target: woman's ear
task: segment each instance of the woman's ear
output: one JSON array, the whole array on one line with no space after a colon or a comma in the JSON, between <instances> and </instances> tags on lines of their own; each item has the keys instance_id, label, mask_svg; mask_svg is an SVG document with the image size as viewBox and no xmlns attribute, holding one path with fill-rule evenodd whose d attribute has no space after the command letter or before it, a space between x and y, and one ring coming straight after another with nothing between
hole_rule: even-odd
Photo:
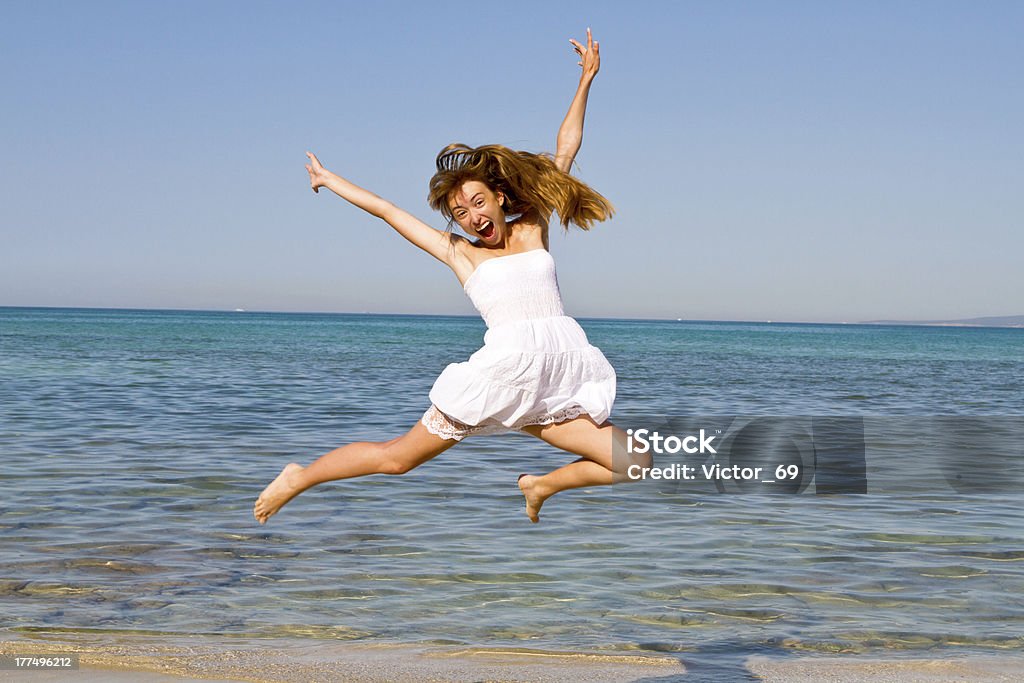
<instances>
[{"instance_id":1,"label":"woman's ear","mask_svg":"<svg viewBox=\"0 0 1024 683\"><path fill-rule=\"evenodd\" d=\"M504 207L505 202L505 198L503 194L500 192L498 194L498 200L499 206Z\"/></svg>"}]
</instances>

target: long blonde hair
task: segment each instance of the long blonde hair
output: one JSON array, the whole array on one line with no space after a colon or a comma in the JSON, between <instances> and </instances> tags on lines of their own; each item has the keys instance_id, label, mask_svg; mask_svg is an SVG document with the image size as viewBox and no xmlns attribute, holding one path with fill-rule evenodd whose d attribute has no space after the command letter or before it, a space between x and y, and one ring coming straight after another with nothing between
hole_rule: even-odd
<instances>
[{"instance_id":1,"label":"long blonde hair","mask_svg":"<svg viewBox=\"0 0 1024 683\"><path fill-rule=\"evenodd\" d=\"M610 218L615 209L607 199L584 183L557 168L551 155L512 150L501 145L486 145L475 148L459 143L453 143L444 148L438 155L436 161L437 171L431 179L428 200L431 207L444 215L451 225L454 219L448 201L467 181L481 181L493 191L502 193L506 198L505 213L523 213L534 208L545 217L556 211L562 224L567 230L570 222L587 231L592 224Z\"/></svg>"}]
</instances>

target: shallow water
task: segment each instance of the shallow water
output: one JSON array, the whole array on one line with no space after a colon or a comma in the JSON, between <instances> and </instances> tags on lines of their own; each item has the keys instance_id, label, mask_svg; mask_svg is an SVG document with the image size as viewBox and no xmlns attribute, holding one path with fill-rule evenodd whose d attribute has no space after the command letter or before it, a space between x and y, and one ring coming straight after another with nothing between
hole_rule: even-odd
<instances>
[{"instance_id":1,"label":"shallow water","mask_svg":"<svg viewBox=\"0 0 1024 683\"><path fill-rule=\"evenodd\" d=\"M426 409L429 386L446 363L466 358L481 342L484 328L479 320L454 317L176 312L0 308L0 476L7 494L0 506L0 633L70 632L227 635L612 652L685 652L687 660L784 652L969 653L1024 650L1024 499L1016 483L976 494L927 485L914 493L823 496L724 495L641 485L569 492L549 501L540 525L530 525L523 514L515 475L563 465L568 459L537 440L516 434L467 441L404 478L377 477L325 485L300 497L263 528L251 519L252 500L285 462L313 457L350 440L383 440L406 431ZM1024 330L869 326L654 322L582 320L584 328L617 369L620 389L613 419L626 423L654 415L1024 416ZM925 466L933 453L923 447L900 456Z\"/></svg>"}]
</instances>

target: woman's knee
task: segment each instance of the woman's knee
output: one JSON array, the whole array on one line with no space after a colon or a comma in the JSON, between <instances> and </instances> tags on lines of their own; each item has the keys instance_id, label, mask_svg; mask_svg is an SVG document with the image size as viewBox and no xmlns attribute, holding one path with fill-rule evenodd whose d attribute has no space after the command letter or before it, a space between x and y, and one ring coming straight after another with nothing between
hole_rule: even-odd
<instances>
[{"instance_id":1,"label":"woman's knee","mask_svg":"<svg viewBox=\"0 0 1024 683\"><path fill-rule=\"evenodd\" d=\"M632 453L625 449L616 448L615 459L615 470L617 474L627 475L631 468L648 469L652 468L654 464L653 456L649 453Z\"/></svg>"},{"instance_id":2,"label":"woman's knee","mask_svg":"<svg viewBox=\"0 0 1024 683\"><path fill-rule=\"evenodd\" d=\"M414 428L413 432L389 441L378 444L381 450L379 469L381 473L391 475L402 475L435 457L455 443L454 441L432 443L418 435ZM428 438L436 440L436 437L431 436Z\"/></svg>"},{"instance_id":3,"label":"woman's knee","mask_svg":"<svg viewBox=\"0 0 1024 683\"><path fill-rule=\"evenodd\" d=\"M394 460L388 460L383 462L380 469L380 473L390 475L402 475L407 473L420 464L396 459Z\"/></svg>"},{"instance_id":4,"label":"woman's knee","mask_svg":"<svg viewBox=\"0 0 1024 683\"><path fill-rule=\"evenodd\" d=\"M401 436L391 440L382 442L362 442L354 445L359 446L363 451L362 457L369 457L375 460L375 468L377 473L386 474L403 474L411 469L399 456L393 447L400 441Z\"/></svg>"},{"instance_id":5,"label":"woman's knee","mask_svg":"<svg viewBox=\"0 0 1024 683\"><path fill-rule=\"evenodd\" d=\"M401 451L403 450L395 447L400 443L400 439L380 444L381 450L381 456L380 469L381 473L391 475L402 475L414 469L419 463Z\"/></svg>"}]
</instances>

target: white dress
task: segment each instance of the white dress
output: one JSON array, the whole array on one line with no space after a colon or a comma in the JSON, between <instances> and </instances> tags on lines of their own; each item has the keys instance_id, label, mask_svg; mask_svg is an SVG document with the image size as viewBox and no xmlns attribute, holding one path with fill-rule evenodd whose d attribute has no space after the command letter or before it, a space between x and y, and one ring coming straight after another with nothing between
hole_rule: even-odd
<instances>
[{"instance_id":1,"label":"white dress","mask_svg":"<svg viewBox=\"0 0 1024 683\"><path fill-rule=\"evenodd\" d=\"M591 345L579 323L564 314L553 258L544 248L484 260L467 279L464 289L488 326L483 346L465 362L450 364L437 379L429 395L433 405L423 417L423 424L433 433L448 438L521 429L528 425L557 423L587 414L600 425L609 417L615 397L616 373L599 349ZM459 434L450 429L453 420L464 428Z\"/></svg>"}]
</instances>

